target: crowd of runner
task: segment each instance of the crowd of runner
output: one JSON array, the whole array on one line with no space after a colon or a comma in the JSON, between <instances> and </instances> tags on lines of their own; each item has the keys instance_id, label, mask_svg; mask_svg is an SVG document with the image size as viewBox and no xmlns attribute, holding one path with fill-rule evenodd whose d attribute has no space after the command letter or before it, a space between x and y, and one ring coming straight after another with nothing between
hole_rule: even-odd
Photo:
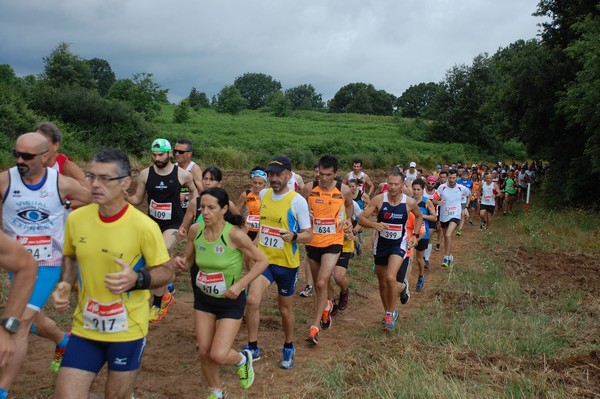
<instances>
[{"instance_id":1,"label":"crowd of runner","mask_svg":"<svg viewBox=\"0 0 600 399\"><path fill-rule=\"evenodd\" d=\"M495 215L511 215L516 203L526 201L528 188L547 172L541 163L447 164L428 169L419 168L415 162L393 166L384 181L377 185L363 170L362 160L354 159L350 173L341 174L337 157L323 155L314 167L314 174L306 182L292 170L292 159L277 154L265 167L258 166L249 171L249 188L233 201L223 187L223 174L217 166L202 168L192 160L193 146L189 139L178 139L173 148L167 139L155 139L148 149L153 163L139 174L134 191L130 160L122 151L108 148L96 154L86 173L59 151L61 131L48 121L18 138L13 149L16 165L0 174L4 233L21 244L27 252L14 248L13 242L0 235L0 262L14 274L13 285L0 327L0 399L5 398L26 357L29 332L50 339L57 345L50 369L57 374L55 398L86 398L97 373L107 364L108 370L105 397L131 399L151 323L158 324L167 316L175 297L173 282L176 270L189 272L194 296L195 328L200 362L210 398L224 398L224 388L219 376L221 365L235 365L242 388L248 389L254 381L253 362L261 358L259 326L265 291L275 282L284 342L279 366L291 370L296 363L294 296L313 297L314 304L304 338L305 345L318 345L321 332L332 327L333 316L349 308L351 293L347 273L352 257L372 253L382 306L382 330L395 330L398 317L397 302L408 304L411 288L425 290L425 270L430 268L432 251L443 251L442 268L453 268L455 261L451 245L467 225L478 224L480 230L491 229ZM73 290L77 296L70 333L62 330L42 312L50 297L58 311L68 310ZM37 279L31 279L27 289L20 267L37 262ZM247 331L247 344L238 350L232 347L244 320ZM18 252L23 266L7 265L6 255ZM186 240L182 256L172 254L176 241ZM417 281L410 281L410 267L418 269ZM147 201L147 215L134 208ZM305 282L303 286L296 285L301 273ZM13 293L18 287L21 298Z\"/></svg>"}]
</instances>

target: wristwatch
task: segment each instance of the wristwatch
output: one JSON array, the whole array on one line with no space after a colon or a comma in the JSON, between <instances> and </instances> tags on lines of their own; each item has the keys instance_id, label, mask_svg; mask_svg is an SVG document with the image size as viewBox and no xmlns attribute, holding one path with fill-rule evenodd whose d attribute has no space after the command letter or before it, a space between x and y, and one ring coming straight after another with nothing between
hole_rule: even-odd
<instances>
[{"instance_id":1,"label":"wristwatch","mask_svg":"<svg viewBox=\"0 0 600 399\"><path fill-rule=\"evenodd\" d=\"M414 237L418 239L420 238L420 234L416 233L414 233L413 236Z\"/></svg>"},{"instance_id":2,"label":"wristwatch","mask_svg":"<svg viewBox=\"0 0 600 399\"><path fill-rule=\"evenodd\" d=\"M4 318L0 320L0 325L11 334L16 334L18 331L21 321L15 317L7 317L9 318Z\"/></svg>"}]
</instances>

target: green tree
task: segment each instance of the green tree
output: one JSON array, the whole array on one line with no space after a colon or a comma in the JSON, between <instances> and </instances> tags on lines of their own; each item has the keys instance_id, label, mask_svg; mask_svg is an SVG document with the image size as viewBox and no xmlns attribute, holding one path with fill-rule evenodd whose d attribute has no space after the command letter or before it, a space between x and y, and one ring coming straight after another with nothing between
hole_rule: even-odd
<instances>
[{"instance_id":1,"label":"green tree","mask_svg":"<svg viewBox=\"0 0 600 399\"><path fill-rule=\"evenodd\" d=\"M439 88L439 84L432 82L427 83L420 83L416 85L412 85L397 99L396 104L399 113L402 117L413 118L426 117L427 109L433 98Z\"/></svg>"},{"instance_id":2,"label":"green tree","mask_svg":"<svg viewBox=\"0 0 600 399\"><path fill-rule=\"evenodd\" d=\"M187 99L183 99L177 106L174 110L173 117L174 124L175 123L181 124L186 122L189 121L190 117L190 107L189 102Z\"/></svg>"},{"instance_id":3,"label":"green tree","mask_svg":"<svg viewBox=\"0 0 600 399\"><path fill-rule=\"evenodd\" d=\"M281 91L279 90L272 93L269 98L268 103L269 107L273 113L273 115L279 117L283 117L287 116L291 113L292 107L292 101Z\"/></svg>"},{"instance_id":4,"label":"green tree","mask_svg":"<svg viewBox=\"0 0 600 399\"><path fill-rule=\"evenodd\" d=\"M95 87L95 83L88 63L83 59L78 56L71 53L69 43L61 42L47 57L43 57L44 65L44 73L42 73L41 78L48 81L52 86L57 87L76 85L90 89Z\"/></svg>"},{"instance_id":5,"label":"green tree","mask_svg":"<svg viewBox=\"0 0 600 399\"><path fill-rule=\"evenodd\" d=\"M286 90L285 95L290 101L293 110L309 110L322 111L324 108L324 103L322 99L322 95L316 92L315 88L309 84L303 84Z\"/></svg>"},{"instance_id":6,"label":"green tree","mask_svg":"<svg viewBox=\"0 0 600 399\"><path fill-rule=\"evenodd\" d=\"M198 110L201 108L210 108L210 102L205 92L199 92L194 86L190 92L187 98L190 106L196 110Z\"/></svg>"},{"instance_id":7,"label":"green tree","mask_svg":"<svg viewBox=\"0 0 600 399\"><path fill-rule=\"evenodd\" d=\"M247 102L247 107L250 109L258 109L265 106L271 93L275 91L281 90L281 83L269 75L261 73L245 73L245 74L236 78L233 85L238 89L241 95Z\"/></svg>"},{"instance_id":8,"label":"green tree","mask_svg":"<svg viewBox=\"0 0 600 399\"><path fill-rule=\"evenodd\" d=\"M116 77L108 61L102 59L96 58L87 61L88 64L97 88L99 92L102 96L107 96L108 93L111 87L116 81Z\"/></svg>"},{"instance_id":9,"label":"green tree","mask_svg":"<svg viewBox=\"0 0 600 399\"><path fill-rule=\"evenodd\" d=\"M243 110L247 108L247 102L245 98L241 94L237 87L230 85L231 86L226 86L221 90L216 98L216 104L215 108L218 112L223 113L228 113L233 115L237 115Z\"/></svg>"},{"instance_id":10,"label":"green tree","mask_svg":"<svg viewBox=\"0 0 600 399\"><path fill-rule=\"evenodd\" d=\"M35 125L37 117L27 106L27 99L22 95L23 89L23 83L15 74L13 69L7 63L0 65L0 130L7 139L13 140L23 133L31 130L32 126Z\"/></svg>"},{"instance_id":11,"label":"green tree","mask_svg":"<svg viewBox=\"0 0 600 399\"><path fill-rule=\"evenodd\" d=\"M392 115L395 100L395 96L382 90L376 90L373 85L364 83L351 83L341 88L328 103L329 111L335 113L352 113L382 115Z\"/></svg>"},{"instance_id":12,"label":"green tree","mask_svg":"<svg viewBox=\"0 0 600 399\"><path fill-rule=\"evenodd\" d=\"M145 115L145 118L150 121L157 115L160 110L161 103L168 103L167 97L168 89L162 89L160 85L153 80L153 74L145 73L138 73L133 75L133 79L121 79L116 81L109 90L109 97L115 99L127 102L137 111Z\"/></svg>"}]
</instances>

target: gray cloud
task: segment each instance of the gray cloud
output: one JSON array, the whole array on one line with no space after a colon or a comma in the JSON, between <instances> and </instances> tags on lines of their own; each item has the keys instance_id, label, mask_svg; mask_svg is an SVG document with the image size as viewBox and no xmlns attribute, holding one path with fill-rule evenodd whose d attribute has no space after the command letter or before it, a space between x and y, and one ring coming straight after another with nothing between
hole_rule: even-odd
<instances>
[{"instance_id":1,"label":"gray cloud","mask_svg":"<svg viewBox=\"0 0 600 399\"><path fill-rule=\"evenodd\" d=\"M281 81L284 89L309 82L329 100L340 87L352 82L372 83L377 88L399 95L412 84L442 80L446 71L455 64L468 63L481 52L492 53L518 39L535 38L541 19L530 16L536 10L537 0L394 0L369 1L345 0L295 2L283 0L231 1L155 0L69 0L40 2L36 0L2 0L0 7L0 62L10 64L19 75L37 74L43 71L43 60L60 41L71 43L72 52L84 58L102 58L108 60L119 78L126 78L137 72L153 73L157 82L170 90L170 99L175 102L187 95L193 86L211 96L245 72L266 73Z\"/></svg>"}]
</instances>

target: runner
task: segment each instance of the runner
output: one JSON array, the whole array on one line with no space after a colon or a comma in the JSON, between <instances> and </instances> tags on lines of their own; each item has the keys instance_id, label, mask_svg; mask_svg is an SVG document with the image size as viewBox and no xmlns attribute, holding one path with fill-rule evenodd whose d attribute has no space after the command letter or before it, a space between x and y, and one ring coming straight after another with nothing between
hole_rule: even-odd
<instances>
[{"instance_id":1,"label":"runner","mask_svg":"<svg viewBox=\"0 0 600 399\"><path fill-rule=\"evenodd\" d=\"M193 144L189 139L181 138L176 141L173 153L176 160L176 165L187 171L192 175L195 187L199 193L203 189L202 182L202 170L199 165L192 161L193 149ZM182 186L180 198L181 202L181 208L185 210L187 208L190 197L190 193L187 186Z\"/></svg>"},{"instance_id":2,"label":"runner","mask_svg":"<svg viewBox=\"0 0 600 399\"><path fill-rule=\"evenodd\" d=\"M483 177L485 179L480 188L479 193L481 199L480 214L480 229L487 229L491 227L493 215L495 210L496 200L501 194L500 188L497 183L493 182L492 174L489 173Z\"/></svg>"},{"instance_id":3,"label":"runner","mask_svg":"<svg viewBox=\"0 0 600 399\"><path fill-rule=\"evenodd\" d=\"M56 381L55 398L87 398L93 381L104 365L108 364L108 374L105 386L105 398L132 398L136 376L146 344L149 312L148 304L149 288L164 286L174 278L174 271L163 239L156 223L126 202L125 193L131 183L131 166L126 155L116 149L105 149L96 155L86 176L92 187L93 204L80 208L69 216L65 231L64 256L60 281L53 293L54 304L57 310L64 312L70 307L72 286L77 277L79 284L77 305L73 315L73 330Z\"/></svg>"},{"instance_id":4,"label":"runner","mask_svg":"<svg viewBox=\"0 0 600 399\"><path fill-rule=\"evenodd\" d=\"M305 185L302 194L307 200L312 217L313 238L306 248L312 275L315 280L315 291L313 319L306 341L314 345L318 344L319 330L318 324L324 331L331 326L331 313L334 304L328 299L328 283L342 250L344 234L343 227L347 220L347 225L352 223L353 211L353 204L349 187L335 179L338 169L338 159L331 155L327 155L319 158L319 179Z\"/></svg>"},{"instance_id":5,"label":"runner","mask_svg":"<svg viewBox=\"0 0 600 399\"><path fill-rule=\"evenodd\" d=\"M522 166L516 176L517 178L518 183L517 196L517 201L523 202L523 204L526 200L527 185L529 182L529 176L526 172L526 169Z\"/></svg>"},{"instance_id":6,"label":"runner","mask_svg":"<svg viewBox=\"0 0 600 399\"><path fill-rule=\"evenodd\" d=\"M66 216L64 199L68 196L79 203L90 203L90 191L70 177L60 176L57 171L45 166L49 156L49 143L41 133L27 133L18 137L13 152L17 165L0 174L0 197L3 201L2 218L3 230L8 236L17 240L33 255L39 266L36 285L25 310L20 316L22 326L16 338L19 343L19 349L9 364L3 371L0 380L0 386L8 391L26 356L28 332L32 329L32 323L35 318L37 329L32 332L51 340L60 347L55 356L59 365L62 353L68 341L68 335L59 328L54 321L44 316L38 317L59 278L64 236L64 225ZM58 366L51 362L51 368Z\"/></svg>"},{"instance_id":7,"label":"runner","mask_svg":"<svg viewBox=\"0 0 600 399\"><path fill-rule=\"evenodd\" d=\"M416 251L415 257L419 274L416 286L416 291L422 291L424 288L424 270L426 266L425 253L429 246L430 233L431 231L430 227L431 223L437 224L437 217L434 205L429 199L423 197L424 192L425 182L420 179L416 179L412 184L414 199L417 203L423 215L423 224L425 228L424 234L418 238L418 243L415 247Z\"/></svg>"},{"instance_id":8,"label":"runner","mask_svg":"<svg viewBox=\"0 0 600 399\"><path fill-rule=\"evenodd\" d=\"M196 186L192 175L182 168L175 166L171 161L171 144L165 139L160 138L153 141L151 146L153 165L142 170L137 180L137 186L135 194L127 197L128 202L136 206L141 204L147 195L148 214L159 226L162 232L165 243L169 252L177 241L179 228L182 223L184 213L181 207L181 187L186 186L189 191L191 200L197 196ZM154 288L150 317L150 323L157 324L163 320L175 299L173 295L166 286Z\"/></svg>"},{"instance_id":9,"label":"runner","mask_svg":"<svg viewBox=\"0 0 600 399\"><path fill-rule=\"evenodd\" d=\"M245 229L252 241L256 238L260 221L260 192L267 186L268 178L264 167L256 166L250 172L250 176L252 183L251 189L243 190L237 201L236 206L245 215Z\"/></svg>"},{"instance_id":10,"label":"runner","mask_svg":"<svg viewBox=\"0 0 600 399\"><path fill-rule=\"evenodd\" d=\"M429 221L429 243L424 255L425 268L430 269L430 258L433 248L433 235L438 231L439 227L439 206L434 205L435 212L434 214L436 217L435 221ZM439 199L436 189L437 182L437 178L431 175L427 177L425 190L423 192L423 198L430 200L433 204L433 199ZM439 240L438 242L437 247L439 251Z\"/></svg>"},{"instance_id":11,"label":"runner","mask_svg":"<svg viewBox=\"0 0 600 399\"><path fill-rule=\"evenodd\" d=\"M348 173L345 177L343 181L344 184L348 185L349 180L353 179L357 181L357 185L359 190L365 193L370 197L375 189L375 185L367 174L362 171L363 167L362 159L353 159L352 171Z\"/></svg>"},{"instance_id":12,"label":"runner","mask_svg":"<svg viewBox=\"0 0 600 399\"><path fill-rule=\"evenodd\" d=\"M456 236L461 236L465 220L469 219L469 214L467 208L467 203L472 192L473 183L470 179L468 170L463 170L461 175L461 179L457 180L457 184L464 186L468 189L468 195L465 190L465 192L461 198L461 214L460 223L456 232Z\"/></svg>"},{"instance_id":13,"label":"runner","mask_svg":"<svg viewBox=\"0 0 600 399\"><path fill-rule=\"evenodd\" d=\"M398 272L406 256L408 245L414 248L419 237L417 232L407 243L405 226L407 222L409 212L415 213L415 226L419 226L419 231L422 224L423 217L416 201L401 192L404 185L404 175L395 169L388 177L388 192L375 196L359 217L359 224L365 227L374 229L375 243L373 250L374 259L379 286L380 295L385 313L384 318L384 330L393 330L398 316L395 306L398 296L399 288L396 280ZM407 290L408 282L404 278L402 291ZM377 214L377 222L368 219L373 214Z\"/></svg>"},{"instance_id":14,"label":"runner","mask_svg":"<svg viewBox=\"0 0 600 399\"><path fill-rule=\"evenodd\" d=\"M514 171L511 169L509 169L507 178L504 182L502 189L504 190L505 194L504 199L505 197L504 208L503 206L504 211L504 215L512 214L513 205L514 199L516 195L517 190L517 186L514 175Z\"/></svg>"},{"instance_id":15,"label":"runner","mask_svg":"<svg viewBox=\"0 0 600 399\"><path fill-rule=\"evenodd\" d=\"M253 384L254 376L252 353L248 350L241 352L233 351L232 346L240 328L246 303L245 287L259 276L268 265L266 258L239 227L244 226L244 217L232 214L228 208L230 202L227 193L222 188L216 187L207 189L200 194L200 199L203 221L192 226L189 231L184 258L176 257L175 264L178 269L189 270L194 262L200 268L194 280L197 288L194 292L195 328L203 374L211 392L209 398L223 398L223 389L219 374L220 365L236 365L242 389L248 389ZM242 277L243 257L249 258L253 266L247 274Z\"/></svg>"},{"instance_id":16,"label":"runner","mask_svg":"<svg viewBox=\"0 0 600 399\"><path fill-rule=\"evenodd\" d=\"M467 195L470 201L470 196L467 188L461 185L457 184L457 170L451 169L448 174L448 179L447 183L440 185L437 190L440 200L437 201L437 205L440 205L440 221L441 231L444 237L444 256L442 266L447 268L453 267L454 259L451 253L452 236L460 221L462 211L461 204L461 199L463 195Z\"/></svg>"},{"instance_id":17,"label":"runner","mask_svg":"<svg viewBox=\"0 0 600 399\"><path fill-rule=\"evenodd\" d=\"M10 383L3 382L4 368L11 364L15 355L23 355L27 350L27 340L28 334L27 330L19 334L21 323L21 318L34 288L38 271L37 261L15 240L0 232L0 265L11 273L11 287L2 314L0 333L0 382L0 398L8 398Z\"/></svg>"},{"instance_id":18,"label":"runner","mask_svg":"<svg viewBox=\"0 0 600 399\"><path fill-rule=\"evenodd\" d=\"M405 180L409 181L411 185L412 183L418 176L418 171L416 170L416 166L417 166L415 162L410 162L409 164L409 168L406 172L405 176Z\"/></svg>"},{"instance_id":19,"label":"runner","mask_svg":"<svg viewBox=\"0 0 600 399\"><path fill-rule=\"evenodd\" d=\"M355 179L351 179L347 182L350 189L353 200L358 206L359 210L363 210L367 206L370 201L369 196L365 193L359 190L357 181ZM362 245L364 240L361 226L356 224L358 217L358 213L355 212L353 220L354 228L356 232L357 239L353 240L356 254L359 257L362 253Z\"/></svg>"},{"instance_id":20,"label":"runner","mask_svg":"<svg viewBox=\"0 0 600 399\"><path fill-rule=\"evenodd\" d=\"M440 244L442 241L442 229L440 228L441 224L439 216L440 216L440 209L439 205L437 201L433 201L435 206L437 206L438 210L438 221L437 238L437 242L435 248L436 252L440 252ZM436 186L436 191L441 185L446 183L448 179L448 170L443 170L439 172L438 180ZM439 195L438 193L436 200L439 200ZM449 165L444 165L445 168Z\"/></svg>"},{"instance_id":21,"label":"runner","mask_svg":"<svg viewBox=\"0 0 600 399\"><path fill-rule=\"evenodd\" d=\"M254 360L258 360L262 354L258 345L258 333L260 317L260 305L264 292L274 281L277 285L278 305L281 316L284 335L284 343L280 368L293 369L295 361L295 348L293 342L295 318L292 308L292 302L295 291L300 260L298 243L309 243L312 237L307 201L300 195L289 188L288 182L291 177L291 162L286 156L274 157L267 168L271 188L261 191L260 223L258 248L267 257L269 266L250 286L246 316L246 322L248 329L248 345L243 348L251 352Z\"/></svg>"},{"instance_id":22,"label":"runner","mask_svg":"<svg viewBox=\"0 0 600 399\"><path fill-rule=\"evenodd\" d=\"M479 175L477 171L473 171L475 172L471 172L471 180L473 184L471 191L471 198L468 209L469 217L469 224L473 225L473 219L472 210L474 210L478 215L479 211L479 188L480 186Z\"/></svg>"},{"instance_id":23,"label":"runner","mask_svg":"<svg viewBox=\"0 0 600 399\"><path fill-rule=\"evenodd\" d=\"M304 289L297 294L301 297L310 297L314 295L314 281L308 260L306 256L301 259L301 267L304 273L305 285ZM318 179L319 171L318 163L313 166L313 172L314 180Z\"/></svg>"}]
</instances>

